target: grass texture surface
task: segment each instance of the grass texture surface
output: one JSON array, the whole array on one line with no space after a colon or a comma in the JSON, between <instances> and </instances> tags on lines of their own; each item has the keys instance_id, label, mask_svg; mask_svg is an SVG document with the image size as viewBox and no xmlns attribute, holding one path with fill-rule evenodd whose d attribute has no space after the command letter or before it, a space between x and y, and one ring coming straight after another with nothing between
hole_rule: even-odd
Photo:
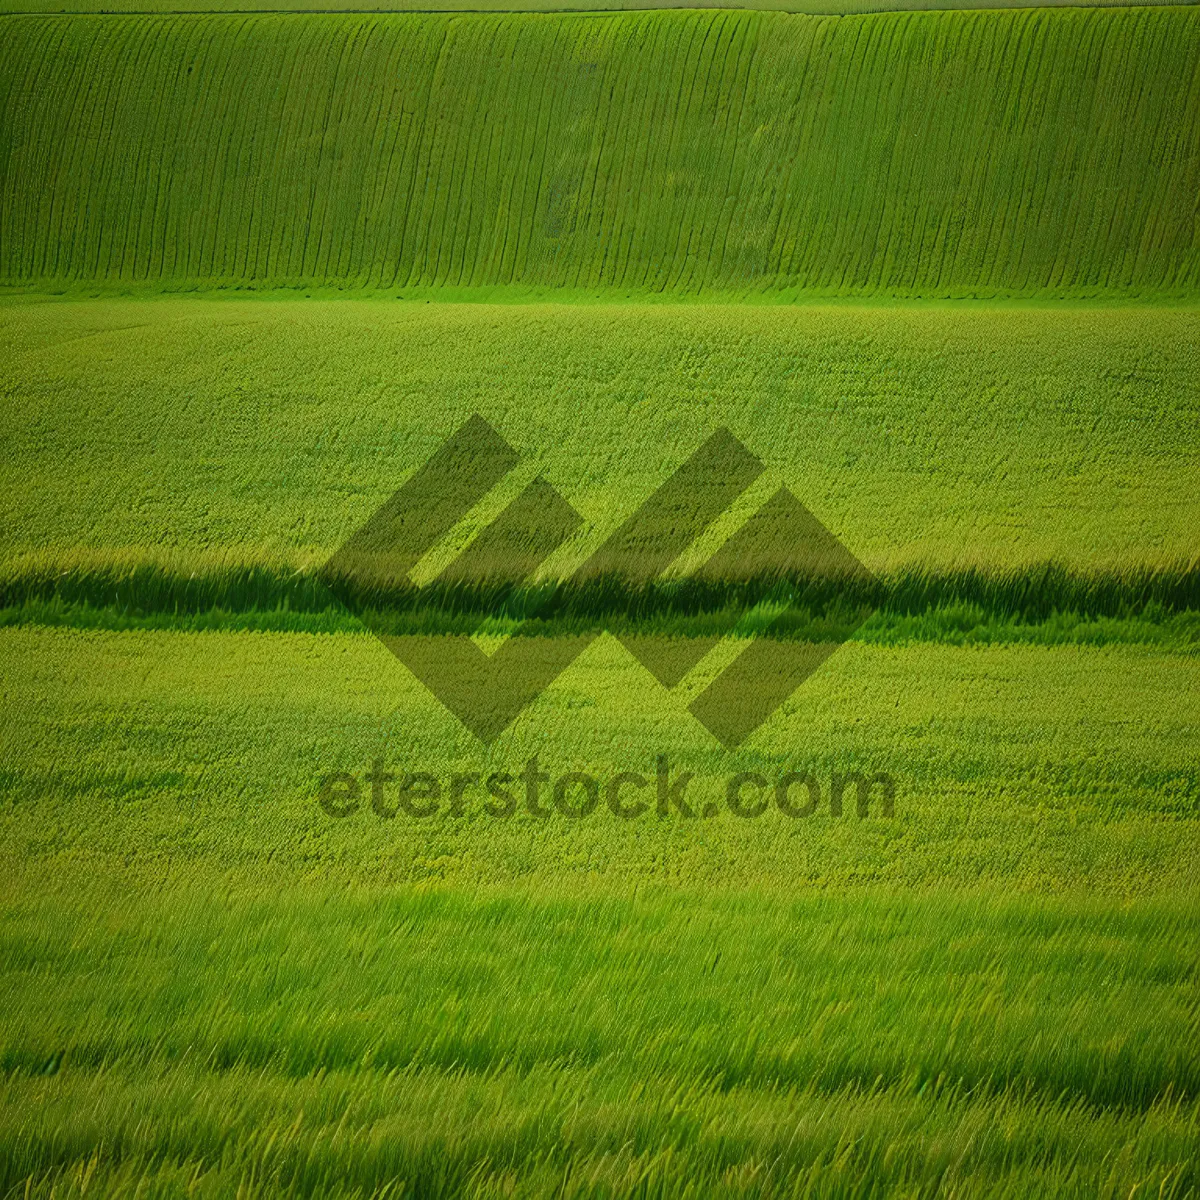
<instances>
[{"instance_id":1,"label":"grass texture surface","mask_svg":"<svg viewBox=\"0 0 1200 1200\"><path fill-rule=\"evenodd\" d=\"M0 16L0 1197L644 1197L1196 1197L1200 1192L1200 549L1196 446L1200 432L1200 9L1164 7L805 16L736 12ZM506 464L422 558L365 583L371 628L534 661L577 646L569 665L510 712L498 668L437 699L320 581L330 556L471 417L484 418L512 447L468 462ZM713 432L726 428L763 470L662 576L612 585L573 574ZM704 573L785 487L874 572L827 579ZM731 696L736 739L698 702L752 649L782 664L855 633L767 715L761 678ZM579 514L579 527L539 558L550 487ZM487 573L510 554L536 566L517 588ZM478 680L486 705L445 708Z\"/></svg>"},{"instance_id":2,"label":"grass texture surface","mask_svg":"<svg viewBox=\"0 0 1200 1200\"><path fill-rule=\"evenodd\" d=\"M1200 277L1195 198L1200 190L1200 8L935 12L836 17L724 11L605 14L13 16L4 20L0 70L0 285L46 288L91 284L173 290L201 287L510 288L642 296L1195 296Z\"/></svg>"},{"instance_id":3,"label":"grass texture surface","mask_svg":"<svg viewBox=\"0 0 1200 1200\"><path fill-rule=\"evenodd\" d=\"M1146 647L847 647L737 753L726 753L613 642L598 642L486 751L371 639L337 634L121 632L26 628L0 630L0 683L4 694L0 949L6 1000L0 1040L0 1178L8 1189L43 1195L197 1194L608 1195L701 1188L713 1195L1001 1194L1195 1193L1198 1090L1196 985L1198 660ZM622 821L603 807L581 820L551 804L490 817L477 784L452 799L453 777L517 771L534 756L544 774L640 772L653 783L656 756L666 753L685 806ZM389 772L428 772L442 787L439 811L419 819L396 811L396 782L339 818L318 804L323 772L366 773L377 760ZM725 802L731 773L812 772L823 795L813 815L740 817ZM837 772L889 772L897 782L894 815L831 811L830 779Z\"/></svg>"},{"instance_id":4,"label":"grass texture surface","mask_svg":"<svg viewBox=\"0 0 1200 1200\"><path fill-rule=\"evenodd\" d=\"M0 476L0 563L20 602L48 572L100 576L100 591L75 590L64 598L109 604L103 583L151 563L166 576L233 581L234 591L205 593L216 607L270 606L284 597L287 574L318 566L475 412L488 419L520 455L514 470L428 555L423 571L429 578L537 475L543 475L585 518L579 533L543 564L550 577L571 571L718 427L727 426L766 467L706 538L710 553L783 483L870 568L882 574L924 565L940 573L976 567L989 577L1057 562L1084 576L1194 567L1198 510L1194 446L1200 426L1200 320L1193 308L585 306L193 300L9 301L0 304L0 386L5 418ZM1070 587L1043 572L1039 583L1051 605L1111 614L1116 610L1074 600ZM943 598L981 601L979 591L961 590ZM265 570L262 593L242 568Z\"/></svg>"}]
</instances>

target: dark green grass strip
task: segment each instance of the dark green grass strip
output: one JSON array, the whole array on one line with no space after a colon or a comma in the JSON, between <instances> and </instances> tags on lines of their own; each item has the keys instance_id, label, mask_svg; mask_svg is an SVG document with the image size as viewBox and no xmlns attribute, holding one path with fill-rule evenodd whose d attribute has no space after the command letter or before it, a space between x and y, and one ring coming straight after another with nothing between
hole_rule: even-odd
<instances>
[{"instance_id":1,"label":"dark green grass strip","mask_svg":"<svg viewBox=\"0 0 1200 1200\"><path fill-rule=\"evenodd\" d=\"M11 1036L0 1049L0 1073L8 1076L197 1062L215 1070L261 1069L294 1079L326 1070L440 1068L488 1075L506 1067L593 1066L622 1074L684 1076L723 1088L894 1088L913 1096L928 1088L957 1087L981 1100L1009 1095L1144 1110L1165 1100L1186 1101L1200 1094L1200 1064L1184 1048L1194 1024L1195 957L1186 941L1186 901L1145 901L1130 911L1108 901L987 898L952 892L903 902L887 894L782 899L768 894L579 902L555 894L530 898L446 893L332 896L300 889L277 901L226 899L204 911L197 888L173 891L178 905L164 922L164 901L121 905L105 923L38 897L13 906L0 956L11 989ZM1045 1028L1044 1006L1078 985L1075 1023L1034 1044L1030 1035ZM605 999L615 993L631 998L615 1024ZM727 988L739 980L749 1001L731 1008ZM246 1018L273 1009L269 1036ZM370 1004L380 1021L366 1024L352 1014ZM964 990L991 1011L962 1008ZM835 1021L815 1020L826 1007L842 1009ZM160 918L152 938L142 931L156 910ZM529 997L543 998L530 1021ZM48 984L59 1000L43 1002Z\"/></svg>"},{"instance_id":2,"label":"dark green grass strip","mask_svg":"<svg viewBox=\"0 0 1200 1200\"><path fill-rule=\"evenodd\" d=\"M1097 616L1070 610L1056 611L1038 620L998 615L973 603L936 605L918 614L878 611L859 626L854 613L818 612L803 608L791 610L783 622L776 606L760 606L744 614L730 608L695 614L665 613L639 618L621 613L532 618L523 621L427 607L388 614L381 623L377 612L371 614L373 627L391 634L473 634L479 632L540 637L573 637L595 632L715 640L727 635L822 642L852 637L866 644L881 645L934 642L958 645L1152 645L1187 653L1200 652L1200 610L1171 612L1154 603L1126 616ZM53 599L28 601L0 608L0 628L31 625L106 630L302 632L324 634L365 632L363 621L338 604L321 610L297 610L281 606L237 611L218 607L193 611L149 611L114 605L97 605Z\"/></svg>"},{"instance_id":3,"label":"dark green grass strip","mask_svg":"<svg viewBox=\"0 0 1200 1200\"><path fill-rule=\"evenodd\" d=\"M817 615L801 611L787 629L772 628L766 637L820 642L848 637L870 645L901 645L919 641L960 645L1151 645L1188 653L1200 652L1200 612L1193 611L1165 616L1143 614L1129 618L1093 618L1067 611L1037 623L999 619L969 605L935 609L913 617L879 612L856 631ZM365 633L364 624L343 608L310 613L279 609L232 612L220 608L191 614L135 613L51 601L0 609L0 627L34 625L103 630L228 631L325 633ZM651 623L615 619L603 625L603 632L711 639L727 635L724 613L704 616ZM387 630L393 634L473 634L481 630L478 620L426 609L406 615ZM518 624L500 621L483 624L482 631L544 637L577 636L595 631L597 623L580 620L535 620ZM753 615L738 622L731 636L758 636L766 623Z\"/></svg>"},{"instance_id":4,"label":"dark green grass strip","mask_svg":"<svg viewBox=\"0 0 1200 1200\"><path fill-rule=\"evenodd\" d=\"M616 574L519 586L500 577L417 586L410 583L360 586L350 579L337 592L361 609L400 614L435 611L454 617L488 615L511 619L630 620L642 622L709 615L771 602L823 614L871 609L909 618L948 606L973 606L986 616L1037 624L1065 611L1092 618L1179 614L1200 609L1200 564L1085 571L1050 562L1011 570L903 568L883 575L815 576L765 574L748 578L696 578L632 581ZM187 573L149 563L60 569L50 565L14 569L0 579L0 609L18 609L38 602L111 610L128 615L193 616L219 610L240 615L281 610L295 614L321 614L340 607L318 573L272 565L244 564Z\"/></svg>"}]
</instances>

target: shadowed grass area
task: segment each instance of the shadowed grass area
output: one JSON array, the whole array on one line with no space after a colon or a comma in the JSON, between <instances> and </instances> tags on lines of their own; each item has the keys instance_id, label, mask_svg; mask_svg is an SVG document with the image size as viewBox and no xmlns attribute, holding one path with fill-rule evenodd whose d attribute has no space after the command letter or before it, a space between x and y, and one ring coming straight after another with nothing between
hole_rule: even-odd
<instances>
[{"instance_id":1,"label":"shadowed grass area","mask_svg":"<svg viewBox=\"0 0 1200 1200\"><path fill-rule=\"evenodd\" d=\"M618 614L600 617L564 616L554 619L513 620L433 609L390 614L371 613L373 631L392 634L571 637L594 632L675 638L764 637L818 642L852 637L866 644L897 645L919 642L941 642L957 645L1078 645L1147 644L1189 653L1200 649L1200 614L1194 610L1173 613L1151 606L1131 616L1110 617L1055 611L1038 622L998 616L970 603L939 606L914 614L876 612L860 625L856 616L840 621L837 615L800 609L781 622L775 609L727 610L690 615L671 614L633 620ZM104 630L221 631L323 633L355 633L363 630L362 620L342 608L300 612L286 607L237 611L216 608L191 612L149 612L50 599L0 608L0 627L29 625Z\"/></svg>"},{"instance_id":2,"label":"shadowed grass area","mask_svg":"<svg viewBox=\"0 0 1200 1200\"><path fill-rule=\"evenodd\" d=\"M554 637L599 632L677 637L768 636L815 641L853 636L879 645L908 641L1075 643L1152 642L1186 649L1196 644L1200 607L1200 569L1185 566L1088 573L1053 564L1006 571L916 569L835 579L761 577L744 580L693 578L634 581L613 577L525 585L499 580L358 588L356 580L341 580L338 593L352 601L351 610L333 597L319 572L251 565L232 565L187 573L155 563L114 563L110 566L57 568L44 563L0 576L0 625L59 625L98 629L265 630L304 632L351 632L367 626L375 633L520 635Z\"/></svg>"},{"instance_id":3,"label":"shadowed grass area","mask_svg":"<svg viewBox=\"0 0 1200 1200\"><path fill-rule=\"evenodd\" d=\"M439 612L451 616L491 615L513 619L561 617L600 621L618 617L631 621L695 616L768 602L820 612L867 607L894 614L915 615L947 605L967 605L990 615L1033 623L1064 611L1094 617L1136 614L1151 608L1168 614L1200 609L1200 566L1190 565L1087 571L1049 562L1024 569L941 569L919 566L870 577L759 576L747 579L667 578L645 581L611 576L574 583L569 579L524 585L500 578L419 585L406 582L381 587L360 585L353 576L339 583L357 605L381 613ZM105 566L101 554L86 566L45 562L0 573L0 608L14 608L35 602L103 608L126 614L199 614L214 610L236 613L282 610L318 614L340 607L318 571L254 564L204 566L192 571L150 562L115 561Z\"/></svg>"}]
</instances>

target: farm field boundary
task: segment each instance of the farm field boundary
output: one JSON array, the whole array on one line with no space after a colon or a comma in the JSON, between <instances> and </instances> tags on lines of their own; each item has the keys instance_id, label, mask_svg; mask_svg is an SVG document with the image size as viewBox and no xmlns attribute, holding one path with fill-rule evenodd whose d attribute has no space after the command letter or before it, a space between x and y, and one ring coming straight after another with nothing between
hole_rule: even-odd
<instances>
[{"instance_id":1,"label":"farm field boundary","mask_svg":"<svg viewBox=\"0 0 1200 1200\"><path fill-rule=\"evenodd\" d=\"M367 598L374 629L397 633L473 634L479 630L545 637L637 632L676 637L757 636L769 625L773 637L817 640L837 629L857 630L864 612L871 615L856 637L874 645L926 640L971 643L1097 644L1147 642L1200 651L1200 570L1197 566L1086 573L1046 564L1007 572L913 570L894 572L853 587L844 581L767 579L590 586L552 581L530 588L492 581L452 588L412 587ZM0 575L0 626L39 625L102 629L229 630L332 633L361 631L361 621L339 604L316 573L258 564L176 572L152 562L116 562L112 567L85 569L52 561ZM776 621L785 604L794 614L782 628Z\"/></svg>"}]
</instances>

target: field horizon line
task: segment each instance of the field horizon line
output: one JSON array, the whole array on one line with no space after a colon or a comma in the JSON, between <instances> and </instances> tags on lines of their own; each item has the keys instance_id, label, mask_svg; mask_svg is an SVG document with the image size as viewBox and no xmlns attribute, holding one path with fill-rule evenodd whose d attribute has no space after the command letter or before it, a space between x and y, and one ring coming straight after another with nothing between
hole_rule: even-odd
<instances>
[{"instance_id":1,"label":"field horizon line","mask_svg":"<svg viewBox=\"0 0 1200 1200\"><path fill-rule=\"evenodd\" d=\"M1193 288L1154 290L1085 287L1045 289L954 288L942 291L852 288L838 291L819 287L784 287L773 290L702 289L690 290L620 287L616 286L582 287L512 283L472 286L438 284L397 288L299 282L258 287L252 281L215 285L209 280L168 284L85 280L47 279L22 283L0 282L0 306L24 303L115 301L139 302L172 301L283 303L287 302L420 304L531 307L697 307L922 309L963 308L1101 310L1124 309L1200 309L1200 291Z\"/></svg>"},{"instance_id":2,"label":"field horizon line","mask_svg":"<svg viewBox=\"0 0 1200 1200\"><path fill-rule=\"evenodd\" d=\"M817 18L890 16L895 14L994 11L1073 8L1098 9L1187 8L1200 4L1200 0L987 0L949 0L945 3L914 0L910 3L885 2L873 7L853 7L854 1L805 6L802 1L743 0L708 3L698 0L673 3L660 0L630 0L607 4L555 5L513 4L490 7L381 5L364 7L277 7L265 4L236 7L206 6L186 8L144 7L85 7L87 0L75 0L77 7L21 7L11 3L0 9L0 16L77 17L177 16L290 16L419 16L442 15L485 16L585 16L616 17L624 14L660 11L686 12L734 11Z\"/></svg>"}]
</instances>

